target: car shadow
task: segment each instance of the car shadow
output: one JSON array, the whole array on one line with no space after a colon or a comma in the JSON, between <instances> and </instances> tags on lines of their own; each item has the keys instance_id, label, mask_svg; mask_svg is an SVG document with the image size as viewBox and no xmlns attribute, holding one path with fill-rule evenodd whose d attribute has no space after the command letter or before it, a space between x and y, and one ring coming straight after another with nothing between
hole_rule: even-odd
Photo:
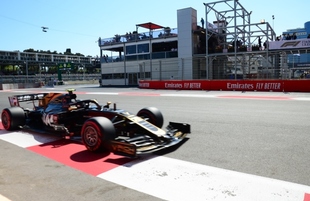
<instances>
[{"instance_id":1,"label":"car shadow","mask_svg":"<svg viewBox=\"0 0 310 201\"><path fill-rule=\"evenodd\" d=\"M0 129L0 135L2 135L10 133L10 131L7 131L3 129Z\"/></svg>"},{"instance_id":2,"label":"car shadow","mask_svg":"<svg viewBox=\"0 0 310 201\"><path fill-rule=\"evenodd\" d=\"M104 152L92 152L87 150L83 150L75 153L70 156L70 159L76 162L80 162L85 163L89 162L96 161L109 156L110 154L110 153L106 151Z\"/></svg>"}]
</instances>

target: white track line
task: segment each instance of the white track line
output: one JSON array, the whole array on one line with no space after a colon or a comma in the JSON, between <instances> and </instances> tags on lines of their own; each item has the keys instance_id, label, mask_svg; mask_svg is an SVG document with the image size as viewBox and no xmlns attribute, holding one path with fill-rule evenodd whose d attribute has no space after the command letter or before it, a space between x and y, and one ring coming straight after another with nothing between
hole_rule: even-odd
<instances>
[{"instance_id":1,"label":"white track line","mask_svg":"<svg viewBox=\"0 0 310 201\"><path fill-rule=\"evenodd\" d=\"M260 201L264 200L273 201L303 201L305 193L310 193L310 187L293 183L236 172L193 163L160 156L161 157L148 158L141 161L135 161L116 168L101 174L98 177L135 190L146 193L165 200L185 201L192 200L217 200L256 201Z\"/></svg>"},{"instance_id":2,"label":"white track line","mask_svg":"<svg viewBox=\"0 0 310 201\"><path fill-rule=\"evenodd\" d=\"M17 132L8 132L4 130L0 130L0 139L11 143L23 148L28 148L26 147L34 146L50 142L60 139L59 137L56 137L52 135L51 136L47 135L35 134L30 134L26 132L21 131Z\"/></svg>"}]
</instances>

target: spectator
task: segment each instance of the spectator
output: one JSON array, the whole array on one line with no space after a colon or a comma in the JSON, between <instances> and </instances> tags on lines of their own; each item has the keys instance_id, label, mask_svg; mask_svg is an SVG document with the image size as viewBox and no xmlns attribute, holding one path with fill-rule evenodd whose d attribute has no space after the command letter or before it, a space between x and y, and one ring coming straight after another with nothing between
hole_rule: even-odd
<instances>
[{"instance_id":1,"label":"spectator","mask_svg":"<svg viewBox=\"0 0 310 201\"><path fill-rule=\"evenodd\" d=\"M261 39L259 35L258 38L258 42L259 50L263 50L262 49Z\"/></svg>"},{"instance_id":2,"label":"spectator","mask_svg":"<svg viewBox=\"0 0 310 201\"><path fill-rule=\"evenodd\" d=\"M237 40L237 46L239 49L242 45L243 44L241 40Z\"/></svg>"},{"instance_id":3,"label":"spectator","mask_svg":"<svg viewBox=\"0 0 310 201\"><path fill-rule=\"evenodd\" d=\"M132 34L133 33L129 32L129 41L132 40Z\"/></svg>"},{"instance_id":4,"label":"spectator","mask_svg":"<svg viewBox=\"0 0 310 201\"><path fill-rule=\"evenodd\" d=\"M102 86L102 79L99 79L99 86Z\"/></svg>"},{"instance_id":5,"label":"spectator","mask_svg":"<svg viewBox=\"0 0 310 201\"><path fill-rule=\"evenodd\" d=\"M267 48L267 40L263 43L264 49L265 51Z\"/></svg>"},{"instance_id":6,"label":"spectator","mask_svg":"<svg viewBox=\"0 0 310 201\"><path fill-rule=\"evenodd\" d=\"M204 19L202 17L201 20L202 28L204 28Z\"/></svg>"}]
</instances>

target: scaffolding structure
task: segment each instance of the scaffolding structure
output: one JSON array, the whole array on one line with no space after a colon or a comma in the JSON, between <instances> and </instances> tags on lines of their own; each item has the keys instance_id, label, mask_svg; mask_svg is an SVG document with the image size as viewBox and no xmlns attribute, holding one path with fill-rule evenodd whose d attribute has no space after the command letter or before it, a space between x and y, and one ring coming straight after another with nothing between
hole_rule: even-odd
<instances>
[{"instance_id":1,"label":"scaffolding structure","mask_svg":"<svg viewBox=\"0 0 310 201\"><path fill-rule=\"evenodd\" d=\"M247 78L257 77L258 72L265 74L264 77L269 78L275 78L279 76L279 55L274 52L272 53L268 51L267 45L269 41L273 41L276 39L276 35L270 24L264 20L257 23L251 23L251 17L252 11L248 11L242 6L238 0L225 0L209 3L204 3L207 24L206 27L206 46L206 75L207 79L224 79L228 77L237 79L238 77ZM208 19L212 19L212 15L214 15L216 19L213 24L209 23Z\"/></svg>"}]
</instances>

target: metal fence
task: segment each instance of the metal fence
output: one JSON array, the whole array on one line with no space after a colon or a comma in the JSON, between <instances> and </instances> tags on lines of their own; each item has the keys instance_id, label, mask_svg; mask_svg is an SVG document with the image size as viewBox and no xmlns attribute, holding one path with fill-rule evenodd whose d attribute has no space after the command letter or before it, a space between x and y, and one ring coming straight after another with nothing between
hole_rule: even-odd
<instances>
[{"instance_id":1,"label":"metal fence","mask_svg":"<svg viewBox=\"0 0 310 201\"><path fill-rule=\"evenodd\" d=\"M220 54L207 57L205 56L197 56L193 58L179 58L171 59L146 61L139 63L139 79L146 79L158 80L177 79L182 80L187 79L209 79L213 80L220 79L287 79L310 78L310 67L296 68L298 67L293 68L291 63L287 63L287 58L277 53L261 54L257 54L246 54L226 55ZM136 63L128 63L125 67L127 73L134 72L137 67Z\"/></svg>"},{"instance_id":2,"label":"metal fence","mask_svg":"<svg viewBox=\"0 0 310 201\"><path fill-rule=\"evenodd\" d=\"M192 58L176 58L154 59L135 61L129 61L105 63L102 66L102 85L138 85L139 79L144 80L198 80L241 79L275 79L310 78L310 68L303 68L301 73L297 74L298 68L292 68L291 64L287 62L287 57L279 52L240 52L236 54L232 53L222 54L212 54L207 57L204 55L196 56Z\"/></svg>"},{"instance_id":3,"label":"metal fence","mask_svg":"<svg viewBox=\"0 0 310 201\"><path fill-rule=\"evenodd\" d=\"M4 84L21 83L35 83L42 82L45 84L51 81L54 82L58 82L57 78L58 78L57 74L37 74L35 75L1 75L0 78L0 84ZM101 74L62 74L62 81L92 81L97 80L97 81L101 78Z\"/></svg>"}]
</instances>

